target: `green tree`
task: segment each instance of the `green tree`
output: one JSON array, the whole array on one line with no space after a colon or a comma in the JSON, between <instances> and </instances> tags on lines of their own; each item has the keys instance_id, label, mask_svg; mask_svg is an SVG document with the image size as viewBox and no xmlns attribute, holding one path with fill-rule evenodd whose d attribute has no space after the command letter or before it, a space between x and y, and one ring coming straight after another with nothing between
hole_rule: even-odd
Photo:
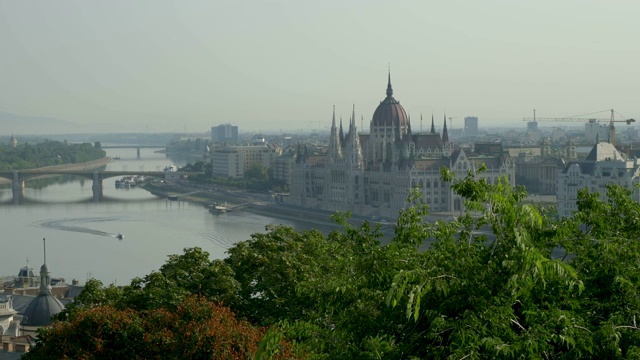
<instances>
[{"instance_id":1,"label":"green tree","mask_svg":"<svg viewBox=\"0 0 640 360\"><path fill-rule=\"evenodd\" d=\"M307 358L326 359L457 359L530 358L563 359L640 357L640 329L637 324L640 307L640 204L633 200L630 192L611 185L605 200L585 189L579 192L578 210L573 217L557 219L553 210L524 203L526 194L522 188L512 188L506 178L493 185L480 178L483 167L459 180L445 169L442 176L464 200L465 214L452 221L425 222L428 211L419 192L410 193L407 208L400 212L390 244L382 246L380 226L350 219L348 214L336 214L333 219L344 227L327 235L315 230L300 232L285 226L272 226L231 248L224 260L209 260L209 254L197 248L185 249L184 254L172 255L159 270L136 280L122 290L102 289L100 283L92 283L84 294L60 317L62 325L72 323L98 309L114 308L136 322L125 322L130 339L136 339L140 327L146 332L163 326L144 328L147 320L139 314L156 314L160 311L174 312L196 295L229 307L237 316L257 326L269 326L254 356L279 354L284 343L295 343ZM66 339L43 336L44 347ZM89 323L83 330L104 329L100 323Z\"/></svg>"},{"instance_id":2,"label":"green tree","mask_svg":"<svg viewBox=\"0 0 640 360\"><path fill-rule=\"evenodd\" d=\"M57 319L62 320L73 318L78 312L100 306L116 306L122 298L122 289L121 289L113 285L104 288L102 282L96 279L90 279L85 284L81 293L71 302L66 305L64 310L57 315Z\"/></svg>"},{"instance_id":3,"label":"green tree","mask_svg":"<svg viewBox=\"0 0 640 360\"><path fill-rule=\"evenodd\" d=\"M581 311L592 332L594 357L601 358L640 358L640 329L637 325L640 308L640 224L640 204L631 198L632 192L617 186L608 186L606 200L600 200L598 193L589 193L586 188L579 191L578 210L571 221L573 232L567 247L572 250L571 262L585 282L585 291L580 299Z\"/></svg>"},{"instance_id":4,"label":"green tree","mask_svg":"<svg viewBox=\"0 0 640 360\"><path fill-rule=\"evenodd\" d=\"M123 292L122 304L126 307L139 310L146 309L153 309L165 307L169 308L182 301L190 295L200 295L216 302L231 303L235 301L238 285L233 272L222 260L210 260L208 253L197 247L185 249L183 255L171 255L166 263L157 271L143 277L133 279L129 286L124 287Z\"/></svg>"},{"instance_id":5,"label":"green tree","mask_svg":"<svg viewBox=\"0 0 640 360\"><path fill-rule=\"evenodd\" d=\"M269 175L268 168L261 163L254 163L249 169L245 170L244 175L245 179L259 181L263 182L269 180Z\"/></svg>"},{"instance_id":6,"label":"green tree","mask_svg":"<svg viewBox=\"0 0 640 360\"><path fill-rule=\"evenodd\" d=\"M541 239L543 219L537 209L521 201L527 194L520 188L512 189L505 178L492 185L481 179L476 179L477 173L470 173L467 178L455 181L451 172L443 170L443 180L454 181L452 189L465 198L466 215L452 223L436 223L436 241L430 250L418 254L421 265L415 269L397 274L387 298L389 305L405 307L408 318L413 320L423 339L407 350L411 355L433 358L516 358L555 357L559 355L578 358L590 355L588 346L577 346L583 343L585 322L574 313L575 297L580 296L583 286L574 269L567 263L550 257L551 249L541 246L554 242ZM481 233L490 230L491 241Z\"/></svg>"}]
</instances>

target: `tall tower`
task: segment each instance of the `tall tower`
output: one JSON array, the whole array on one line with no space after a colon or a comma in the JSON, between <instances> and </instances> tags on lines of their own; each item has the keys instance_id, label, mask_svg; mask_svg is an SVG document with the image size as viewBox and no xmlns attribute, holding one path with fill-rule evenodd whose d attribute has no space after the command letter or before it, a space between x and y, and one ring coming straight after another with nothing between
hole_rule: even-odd
<instances>
[{"instance_id":1,"label":"tall tower","mask_svg":"<svg viewBox=\"0 0 640 360\"><path fill-rule=\"evenodd\" d=\"M342 142L341 144L342 123L340 126L340 134L336 125L335 112L335 106L334 104L332 122L329 144L329 162L339 162L342 158Z\"/></svg>"},{"instance_id":2,"label":"tall tower","mask_svg":"<svg viewBox=\"0 0 640 360\"><path fill-rule=\"evenodd\" d=\"M445 144L449 143L448 133L447 129L446 114L444 116L444 123L442 137L442 143Z\"/></svg>"},{"instance_id":3,"label":"tall tower","mask_svg":"<svg viewBox=\"0 0 640 360\"><path fill-rule=\"evenodd\" d=\"M64 309L64 305L56 297L52 295L50 282L51 280L49 269L46 263L46 241L43 237L44 261L40 271L40 291L38 296L31 301L24 312L23 319L20 325L21 329L22 335L31 335L35 337L39 328L51 324L53 315L57 314Z\"/></svg>"}]
</instances>

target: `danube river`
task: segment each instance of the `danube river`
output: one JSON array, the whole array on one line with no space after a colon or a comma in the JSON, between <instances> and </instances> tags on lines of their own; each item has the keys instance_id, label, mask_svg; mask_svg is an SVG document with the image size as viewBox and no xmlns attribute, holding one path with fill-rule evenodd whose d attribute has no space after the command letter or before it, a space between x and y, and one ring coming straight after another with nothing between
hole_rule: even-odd
<instances>
[{"instance_id":1,"label":"danube river","mask_svg":"<svg viewBox=\"0 0 640 360\"><path fill-rule=\"evenodd\" d=\"M267 224L282 224L294 226L299 230L305 229L305 224L258 215L243 211L212 215L201 205L161 199L140 188L115 189L115 178L104 180L104 201L97 203L92 201L92 180L74 179L37 189L26 183L25 204L12 205L12 193L10 188L0 188L0 276L17 275L19 269L27 263L38 271L43 262L42 239L46 237L47 251L47 262L53 277L64 277L68 283L75 278L83 282L88 278L96 278L105 283L127 284L132 278L145 275L160 268L170 254L179 254L187 247L200 247L209 252L213 258L224 258L226 250L238 241L249 239L251 234L264 231ZM185 161L167 159L164 154L153 152L159 149L141 149L141 160L136 159L136 149L108 149L107 156L120 158L107 166L107 170L137 170L156 171L170 165L183 166ZM121 241L115 236L121 232L124 237Z\"/></svg>"}]
</instances>

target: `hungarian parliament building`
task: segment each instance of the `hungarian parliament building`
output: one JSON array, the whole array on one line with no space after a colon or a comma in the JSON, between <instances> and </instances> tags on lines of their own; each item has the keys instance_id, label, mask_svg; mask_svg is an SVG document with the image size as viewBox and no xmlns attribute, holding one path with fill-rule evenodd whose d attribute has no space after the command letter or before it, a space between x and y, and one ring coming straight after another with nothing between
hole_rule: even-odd
<instances>
[{"instance_id":1,"label":"hungarian parliament building","mask_svg":"<svg viewBox=\"0 0 640 360\"><path fill-rule=\"evenodd\" d=\"M359 133L356 126L355 109L351 115L347 132L343 131L342 122L336 124L334 107L328 150L320 154L312 153L299 146L291 181L290 195L287 201L293 205L320 210L350 212L355 215L381 217L395 219L400 210L409 206L407 201L411 188L416 188L422 193L422 201L428 205L430 212L457 212L463 209L463 199L451 191L451 182L441 181L441 167L450 168L460 179L483 164L488 168L479 177L493 184L501 177L506 177L511 186L515 186L515 167L512 159L502 151L501 144L477 144L472 148L457 147L449 139L445 120L442 133L436 132L433 119L430 132L414 133L405 110L393 96L390 74L385 98L374 111L370 124L370 133Z\"/></svg>"}]
</instances>

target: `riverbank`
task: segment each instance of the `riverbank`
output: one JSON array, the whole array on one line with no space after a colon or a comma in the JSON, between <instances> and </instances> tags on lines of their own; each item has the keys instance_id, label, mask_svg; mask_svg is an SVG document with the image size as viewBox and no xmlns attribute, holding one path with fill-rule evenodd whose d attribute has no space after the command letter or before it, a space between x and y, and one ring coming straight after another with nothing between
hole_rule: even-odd
<instances>
[{"instance_id":1,"label":"riverbank","mask_svg":"<svg viewBox=\"0 0 640 360\"><path fill-rule=\"evenodd\" d=\"M341 228L332 219L333 212L298 207L274 202L269 194L255 193L229 188L224 188L213 185L196 184L185 182L172 183L167 182L163 183L149 183L142 186L145 190L161 198L174 198L178 201L185 201L202 205L204 209L215 203L225 203L230 212L242 210L257 214L281 219L307 223L311 226L318 226L324 229L337 229ZM352 218L352 224L359 225L366 219ZM390 227L388 223L382 226Z\"/></svg>"},{"instance_id":2,"label":"riverbank","mask_svg":"<svg viewBox=\"0 0 640 360\"><path fill-rule=\"evenodd\" d=\"M98 169L112 162L112 158L108 157L102 158L91 161L79 163L71 164L66 164L56 165L39 168L33 170L77 170L86 169L93 170ZM4 178L0 178L0 185L5 184L10 184L12 180ZM43 178L55 176L60 176L58 175L41 175L33 178Z\"/></svg>"},{"instance_id":3,"label":"riverbank","mask_svg":"<svg viewBox=\"0 0 640 360\"><path fill-rule=\"evenodd\" d=\"M185 201L202 205L207 207L215 202L222 203L227 203L228 207L232 208L254 202L259 200L240 191L234 190L214 188L209 188L195 184L190 184L183 182L178 182L174 183L168 182L153 182L142 185L141 187L153 194L162 198L174 198L180 201Z\"/></svg>"}]
</instances>

